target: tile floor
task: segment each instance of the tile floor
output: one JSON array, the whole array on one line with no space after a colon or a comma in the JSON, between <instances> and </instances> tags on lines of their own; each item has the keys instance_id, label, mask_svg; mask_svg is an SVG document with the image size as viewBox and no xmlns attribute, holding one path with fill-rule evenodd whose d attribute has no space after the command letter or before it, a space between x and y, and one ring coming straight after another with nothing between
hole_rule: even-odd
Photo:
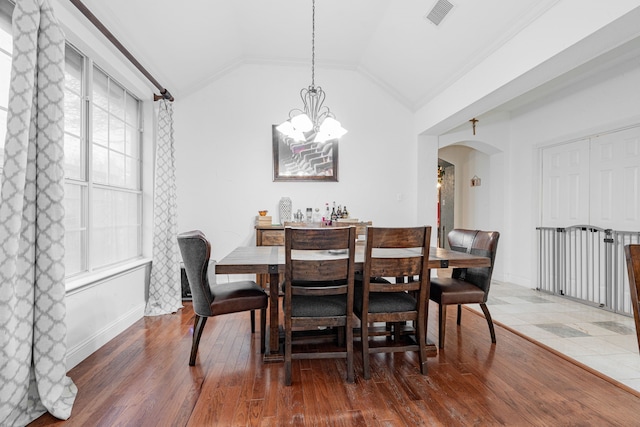
<instances>
[{"instance_id":1,"label":"tile floor","mask_svg":"<svg viewBox=\"0 0 640 427\"><path fill-rule=\"evenodd\" d=\"M640 391L640 356L633 318L618 314L567 299L511 284L493 281L487 304L494 320L555 350L633 389ZM480 311L478 304L469 306L472 310Z\"/></svg>"}]
</instances>

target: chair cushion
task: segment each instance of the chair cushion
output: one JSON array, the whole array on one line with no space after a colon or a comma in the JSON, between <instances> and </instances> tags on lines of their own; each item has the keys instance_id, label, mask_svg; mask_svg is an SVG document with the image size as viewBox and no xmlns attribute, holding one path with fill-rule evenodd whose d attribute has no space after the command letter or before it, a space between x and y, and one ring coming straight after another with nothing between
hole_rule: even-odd
<instances>
[{"instance_id":1,"label":"chair cushion","mask_svg":"<svg viewBox=\"0 0 640 427\"><path fill-rule=\"evenodd\" d=\"M292 317L322 317L345 316L347 311L346 308L346 295L307 296L299 295L292 296L291 312Z\"/></svg>"},{"instance_id":2,"label":"chair cushion","mask_svg":"<svg viewBox=\"0 0 640 427\"><path fill-rule=\"evenodd\" d=\"M484 291L471 283L452 278L435 278L431 278L430 299L440 304L458 304L481 303L486 302Z\"/></svg>"},{"instance_id":3,"label":"chair cushion","mask_svg":"<svg viewBox=\"0 0 640 427\"><path fill-rule=\"evenodd\" d=\"M413 311L417 310L416 299L407 293L405 292L374 292L369 294L369 313L396 312L400 312ZM362 312L363 300L362 302L362 289L358 288L355 293L354 302L354 311L359 316Z\"/></svg>"},{"instance_id":4,"label":"chair cushion","mask_svg":"<svg viewBox=\"0 0 640 427\"><path fill-rule=\"evenodd\" d=\"M210 287L213 298L211 309L214 316L222 314L251 310L266 308L268 304L268 298L265 291L253 281L239 281L222 284L216 284Z\"/></svg>"}]
</instances>

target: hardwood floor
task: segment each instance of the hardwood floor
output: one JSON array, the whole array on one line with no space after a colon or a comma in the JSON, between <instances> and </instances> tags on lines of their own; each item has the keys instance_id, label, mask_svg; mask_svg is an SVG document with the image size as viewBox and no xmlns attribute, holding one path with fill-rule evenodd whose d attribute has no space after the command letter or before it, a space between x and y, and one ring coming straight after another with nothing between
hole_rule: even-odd
<instances>
[{"instance_id":1,"label":"hardwood floor","mask_svg":"<svg viewBox=\"0 0 640 427\"><path fill-rule=\"evenodd\" d=\"M307 426L458 426L477 425L540 426L581 425L588 426L637 425L640 396L614 384L511 332L496 324L497 345L491 345L485 320L470 310L464 310L462 326L457 328L454 309L449 312L446 348L428 361L428 376L419 375L417 354L371 355L372 378L368 382L362 378L362 359L356 342L356 384L345 383L345 360L297 360L293 362L293 386L284 386L284 367L282 363L263 363L259 351L259 333L250 335L249 313L232 314L210 319L204 330L196 366L188 367L193 313L190 303L185 303L185 307L177 314L142 319L69 372L79 391L70 420L63 422L45 414L29 426L61 425L68 426L276 426L286 425ZM436 305L430 305L430 340L437 338Z\"/></svg>"}]
</instances>

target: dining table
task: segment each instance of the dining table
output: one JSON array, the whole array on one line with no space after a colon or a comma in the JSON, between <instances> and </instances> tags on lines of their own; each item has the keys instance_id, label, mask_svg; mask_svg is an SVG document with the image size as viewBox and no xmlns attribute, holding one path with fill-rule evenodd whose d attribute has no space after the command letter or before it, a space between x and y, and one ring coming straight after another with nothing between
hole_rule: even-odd
<instances>
[{"instance_id":1,"label":"dining table","mask_svg":"<svg viewBox=\"0 0 640 427\"><path fill-rule=\"evenodd\" d=\"M285 253L284 246L238 246L224 257L216 262L215 267L216 274L269 274L269 324L267 332L268 340L263 361L283 361L283 356L280 346L279 304L280 276L285 270ZM428 269L486 267L491 265L490 258L436 247L430 247ZM364 244L357 244L355 255L355 272L362 272L364 263L365 253ZM319 259L335 257L335 254L324 251L318 251L312 255ZM437 354L437 349L434 343L428 343L427 354L432 356Z\"/></svg>"}]
</instances>

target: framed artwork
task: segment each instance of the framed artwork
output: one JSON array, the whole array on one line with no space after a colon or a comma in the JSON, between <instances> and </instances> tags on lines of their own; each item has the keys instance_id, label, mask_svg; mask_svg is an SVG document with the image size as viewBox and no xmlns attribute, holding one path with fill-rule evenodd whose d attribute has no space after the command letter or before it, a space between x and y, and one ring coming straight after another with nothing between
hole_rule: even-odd
<instances>
[{"instance_id":1,"label":"framed artwork","mask_svg":"<svg viewBox=\"0 0 640 427\"><path fill-rule=\"evenodd\" d=\"M313 142L314 134L310 133L305 141L296 141L284 135L277 130L274 124L272 128L273 152L273 181L338 181L338 139L330 140L323 143Z\"/></svg>"}]
</instances>

